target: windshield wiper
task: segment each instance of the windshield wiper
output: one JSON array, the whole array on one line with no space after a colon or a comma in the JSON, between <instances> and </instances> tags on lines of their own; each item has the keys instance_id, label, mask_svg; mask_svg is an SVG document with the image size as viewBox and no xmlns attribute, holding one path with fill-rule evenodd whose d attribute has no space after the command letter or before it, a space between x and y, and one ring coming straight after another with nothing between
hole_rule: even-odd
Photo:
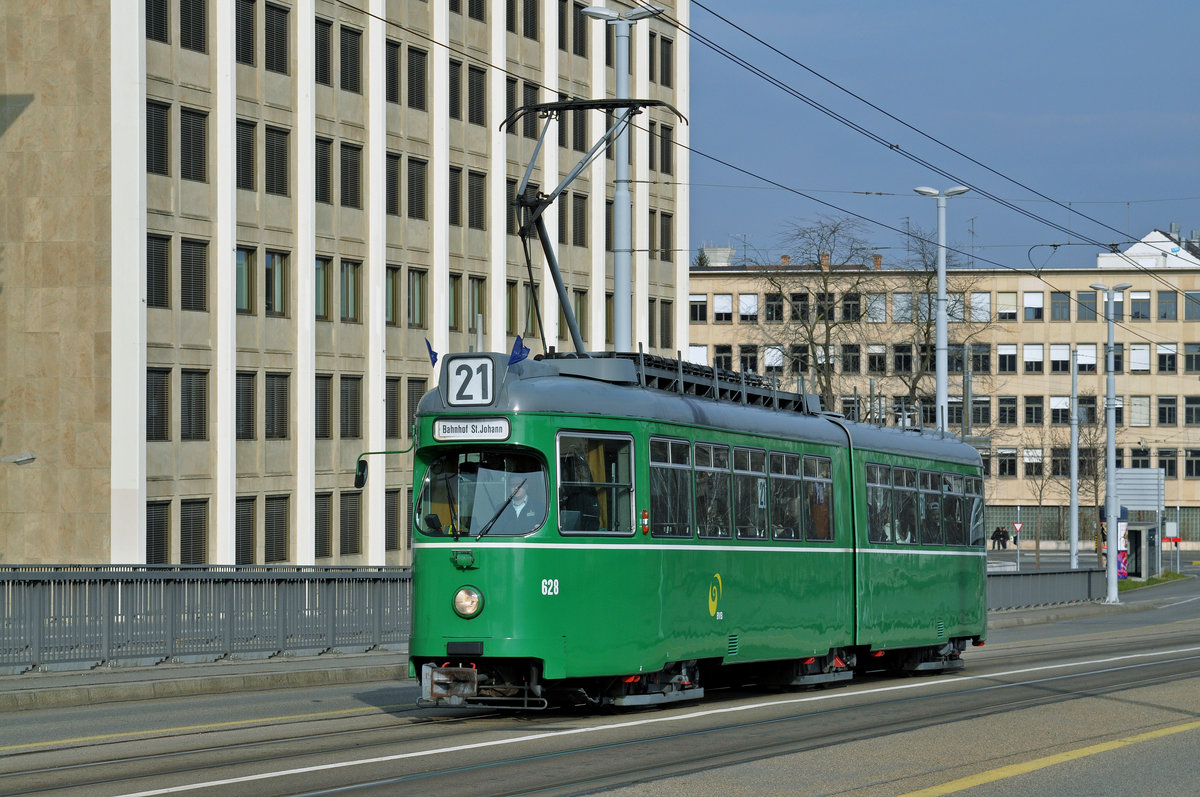
<instances>
[{"instance_id":1,"label":"windshield wiper","mask_svg":"<svg viewBox=\"0 0 1200 797\"><path fill-rule=\"evenodd\" d=\"M443 476L449 502L449 507L451 515L452 535L455 542L458 541L461 531L459 524L456 502L450 480L450 474L446 472Z\"/></svg>"},{"instance_id":2,"label":"windshield wiper","mask_svg":"<svg viewBox=\"0 0 1200 797\"><path fill-rule=\"evenodd\" d=\"M489 531L492 526L510 504L519 490L525 485L528 480L527 478L521 481L511 492L507 498L484 526L476 538L476 542Z\"/></svg>"}]
</instances>

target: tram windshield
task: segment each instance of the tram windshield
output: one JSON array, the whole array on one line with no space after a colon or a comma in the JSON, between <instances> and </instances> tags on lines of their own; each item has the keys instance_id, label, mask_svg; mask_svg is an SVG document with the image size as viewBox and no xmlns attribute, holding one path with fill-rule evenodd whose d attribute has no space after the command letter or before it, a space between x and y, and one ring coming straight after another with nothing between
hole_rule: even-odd
<instances>
[{"instance_id":1,"label":"tram windshield","mask_svg":"<svg viewBox=\"0 0 1200 797\"><path fill-rule=\"evenodd\" d=\"M420 533L432 536L510 536L527 534L540 527L546 519L547 481L545 467L534 456L491 451L459 451L443 454L434 461L426 473L416 505L415 527Z\"/></svg>"}]
</instances>

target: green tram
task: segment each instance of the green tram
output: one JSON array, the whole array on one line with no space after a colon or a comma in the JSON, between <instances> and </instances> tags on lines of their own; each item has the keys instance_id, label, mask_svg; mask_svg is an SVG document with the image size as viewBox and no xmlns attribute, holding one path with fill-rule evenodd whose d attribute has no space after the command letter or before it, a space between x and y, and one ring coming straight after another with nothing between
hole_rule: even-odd
<instances>
[{"instance_id":1,"label":"green tram","mask_svg":"<svg viewBox=\"0 0 1200 797\"><path fill-rule=\"evenodd\" d=\"M542 708L557 704L640 705L699 698L706 683L808 685L851 678L855 670L943 671L960 668L967 643L982 644L987 631L981 459L973 447L925 430L876 427L820 411L817 397L778 392L761 378L636 354L550 355L511 364L507 354L476 353L445 356L438 385L418 405L414 474L414 618L410 649L410 673L420 680L423 704Z\"/></svg>"}]
</instances>

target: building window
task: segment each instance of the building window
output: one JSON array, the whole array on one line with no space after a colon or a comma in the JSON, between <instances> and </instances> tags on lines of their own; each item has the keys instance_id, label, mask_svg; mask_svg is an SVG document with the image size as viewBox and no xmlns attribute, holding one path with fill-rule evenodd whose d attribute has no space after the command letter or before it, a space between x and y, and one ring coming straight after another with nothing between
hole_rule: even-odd
<instances>
[{"instance_id":1,"label":"building window","mask_svg":"<svg viewBox=\"0 0 1200 797\"><path fill-rule=\"evenodd\" d=\"M315 144L315 198L317 202L332 203L331 176L331 158L332 140L317 138Z\"/></svg>"},{"instance_id":2,"label":"building window","mask_svg":"<svg viewBox=\"0 0 1200 797\"><path fill-rule=\"evenodd\" d=\"M1174 290L1160 290L1158 293L1158 318L1161 320L1177 320L1178 316L1178 311L1177 307L1178 295Z\"/></svg>"},{"instance_id":3,"label":"building window","mask_svg":"<svg viewBox=\"0 0 1200 797\"><path fill-rule=\"evenodd\" d=\"M659 170L663 173L669 175L673 174L673 157L674 153L673 134L673 127L668 125L662 124L659 129L660 146L660 153Z\"/></svg>"},{"instance_id":4,"label":"building window","mask_svg":"<svg viewBox=\"0 0 1200 797\"><path fill-rule=\"evenodd\" d=\"M997 320L1007 322L1017 320L1017 294L1014 292L997 292Z\"/></svg>"},{"instance_id":5,"label":"building window","mask_svg":"<svg viewBox=\"0 0 1200 797\"><path fill-rule=\"evenodd\" d=\"M467 308L468 316L467 323L469 332L476 332L484 328L487 313L486 278L482 277L472 276L468 280L468 297ZM585 321L579 311L580 307L576 307L576 315L582 332L585 326ZM575 294L577 298L581 292L577 290Z\"/></svg>"},{"instance_id":6,"label":"building window","mask_svg":"<svg viewBox=\"0 0 1200 797\"><path fill-rule=\"evenodd\" d=\"M207 440L207 379L208 375L207 371L193 370L181 370L180 421L180 440Z\"/></svg>"},{"instance_id":7,"label":"building window","mask_svg":"<svg viewBox=\"0 0 1200 797\"><path fill-rule=\"evenodd\" d=\"M913 370L913 348L912 344L893 344L893 372L897 374L910 374Z\"/></svg>"},{"instance_id":8,"label":"building window","mask_svg":"<svg viewBox=\"0 0 1200 797\"><path fill-rule=\"evenodd\" d=\"M1076 320L1079 322L1097 321L1096 300L1096 291L1078 291L1076 294Z\"/></svg>"},{"instance_id":9,"label":"building window","mask_svg":"<svg viewBox=\"0 0 1200 797\"><path fill-rule=\"evenodd\" d=\"M886 375L887 367L886 344L868 344L867 349L867 373L873 375Z\"/></svg>"},{"instance_id":10,"label":"building window","mask_svg":"<svg viewBox=\"0 0 1200 797\"><path fill-rule=\"evenodd\" d=\"M1184 367L1185 373L1192 374L1200 373L1200 343L1184 343Z\"/></svg>"},{"instance_id":11,"label":"building window","mask_svg":"<svg viewBox=\"0 0 1200 797\"><path fill-rule=\"evenodd\" d=\"M713 297L713 321L716 323L731 323L733 319L732 310L732 294L715 294Z\"/></svg>"},{"instance_id":12,"label":"building window","mask_svg":"<svg viewBox=\"0 0 1200 797\"><path fill-rule=\"evenodd\" d=\"M151 368L147 370L146 425L148 441L168 441L170 437L170 369Z\"/></svg>"},{"instance_id":13,"label":"building window","mask_svg":"<svg viewBox=\"0 0 1200 797\"><path fill-rule=\"evenodd\" d=\"M170 240L167 236L147 235L147 282L146 286L147 300L147 306L153 308L170 308L169 295L169 252Z\"/></svg>"},{"instance_id":14,"label":"building window","mask_svg":"<svg viewBox=\"0 0 1200 797\"><path fill-rule=\"evenodd\" d=\"M486 5L486 0L468 0L468 18L482 22L486 21L485 11Z\"/></svg>"},{"instance_id":15,"label":"building window","mask_svg":"<svg viewBox=\"0 0 1200 797\"><path fill-rule=\"evenodd\" d=\"M206 0L180 0L179 8L180 42L180 47L202 53L207 53L207 7Z\"/></svg>"},{"instance_id":16,"label":"building window","mask_svg":"<svg viewBox=\"0 0 1200 797\"><path fill-rule=\"evenodd\" d=\"M235 145L236 153L236 188L244 190L255 191L255 138L256 122L238 119L236 123Z\"/></svg>"},{"instance_id":17,"label":"building window","mask_svg":"<svg viewBox=\"0 0 1200 797\"><path fill-rule=\"evenodd\" d=\"M972 402L970 424L977 426L986 426L991 424L991 402L989 397L973 397Z\"/></svg>"},{"instance_id":18,"label":"building window","mask_svg":"<svg viewBox=\"0 0 1200 797\"><path fill-rule=\"evenodd\" d=\"M288 196L288 140L289 134L287 130L266 126L265 131L265 188L267 193L282 196Z\"/></svg>"},{"instance_id":19,"label":"building window","mask_svg":"<svg viewBox=\"0 0 1200 797\"><path fill-rule=\"evenodd\" d=\"M342 207L361 208L361 146L342 142L340 146L341 164L341 184L340 199Z\"/></svg>"},{"instance_id":20,"label":"building window","mask_svg":"<svg viewBox=\"0 0 1200 797\"><path fill-rule=\"evenodd\" d=\"M892 298L892 318L894 323L911 323L913 320L913 309L912 294L908 292L895 292Z\"/></svg>"},{"instance_id":21,"label":"building window","mask_svg":"<svg viewBox=\"0 0 1200 797\"><path fill-rule=\"evenodd\" d=\"M467 74L468 92L468 123L486 127L487 122L486 115L486 71L482 68L469 65Z\"/></svg>"},{"instance_id":22,"label":"building window","mask_svg":"<svg viewBox=\"0 0 1200 797\"><path fill-rule=\"evenodd\" d=\"M318 439L330 439L332 435L331 427L332 407L331 389L332 385L332 376L327 374L317 374L315 378L314 391L314 409L315 427L314 436Z\"/></svg>"},{"instance_id":23,"label":"building window","mask_svg":"<svg viewBox=\"0 0 1200 797\"><path fill-rule=\"evenodd\" d=\"M587 247L587 196L579 193L572 193L572 245L580 247Z\"/></svg>"},{"instance_id":24,"label":"building window","mask_svg":"<svg viewBox=\"0 0 1200 797\"><path fill-rule=\"evenodd\" d=\"M1040 477L1043 475L1044 455L1044 449L1024 449L1023 454L1025 477Z\"/></svg>"},{"instance_id":25,"label":"building window","mask_svg":"<svg viewBox=\"0 0 1200 797\"><path fill-rule=\"evenodd\" d=\"M673 41L664 37L660 43L660 72L659 81L663 87L670 88L673 86Z\"/></svg>"},{"instance_id":26,"label":"building window","mask_svg":"<svg viewBox=\"0 0 1200 797\"><path fill-rule=\"evenodd\" d=\"M253 66L255 62L254 20L255 12L255 5L254 0L236 0L235 7L235 59L237 63Z\"/></svg>"},{"instance_id":27,"label":"building window","mask_svg":"<svg viewBox=\"0 0 1200 797\"><path fill-rule=\"evenodd\" d=\"M425 51L410 46L408 50L407 67L408 90L407 95L408 106L415 110L425 111L427 102L427 55Z\"/></svg>"},{"instance_id":28,"label":"building window","mask_svg":"<svg viewBox=\"0 0 1200 797\"><path fill-rule=\"evenodd\" d=\"M1150 373L1150 345L1134 343L1130 345L1130 374Z\"/></svg>"},{"instance_id":29,"label":"building window","mask_svg":"<svg viewBox=\"0 0 1200 797\"><path fill-rule=\"evenodd\" d=\"M193 311L207 311L207 242L182 239L180 249L180 271L181 309Z\"/></svg>"},{"instance_id":30,"label":"building window","mask_svg":"<svg viewBox=\"0 0 1200 797\"><path fill-rule=\"evenodd\" d=\"M401 292L400 267L388 265L386 269L385 276L385 324L389 326L398 326L398 309L401 305Z\"/></svg>"},{"instance_id":31,"label":"building window","mask_svg":"<svg viewBox=\"0 0 1200 797\"><path fill-rule=\"evenodd\" d=\"M315 511L314 528L314 553L316 559L332 557L332 493L319 493L315 495L314 507Z\"/></svg>"},{"instance_id":32,"label":"building window","mask_svg":"<svg viewBox=\"0 0 1200 797\"><path fill-rule=\"evenodd\" d=\"M1200 396L1184 396L1184 423L1188 426L1200 426Z\"/></svg>"},{"instance_id":33,"label":"building window","mask_svg":"<svg viewBox=\"0 0 1200 797\"><path fill-rule=\"evenodd\" d=\"M408 218L422 220L427 219L426 208L426 175L427 165L426 161L408 157L407 175L408 179L407 192L408 207L407 212Z\"/></svg>"},{"instance_id":34,"label":"building window","mask_svg":"<svg viewBox=\"0 0 1200 797\"><path fill-rule=\"evenodd\" d=\"M1114 344L1112 352L1113 364L1112 373L1122 373L1124 370L1124 344Z\"/></svg>"},{"instance_id":35,"label":"building window","mask_svg":"<svg viewBox=\"0 0 1200 797\"><path fill-rule=\"evenodd\" d=\"M408 327L413 328L426 328L426 288L427 276L425 271L410 269L408 273Z\"/></svg>"},{"instance_id":36,"label":"building window","mask_svg":"<svg viewBox=\"0 0 1200 797\"><path fill-rule=\"evenodd\" d=\"M1081 344L1077 346L1076 354L1077 372L1083 374L1093 374L1097 372L1097 348L1096 344Z\"/></svg>"},{"instance_id":37,"label":"building window","mask_svg":"<svg viewBox=\"0 0 1200 797\"><path fill-rule=\"evenodd\" d=\"M449 64L448 85L448 115L450 119L462 120L462 62L457 60L450 60Z\"/></svg>"},{"instance_id":38,"label":"building window","mask_svg":"<svg viewBox=\"0 0 1200 797\"><path fill-rule=\"evenodd\" d=\"M285 373L268 373L266 377L265 390L265 405L264 409L265 423L265 439L287 439L289 435L289 375Z\"/></svg>"},{"instance_id":39,"label":"building window","mask_svg":"<svg viewBox=\"0 0 1200 797\"><path fill-rule=\"evenodd\" d=\"M713 363L715 368L729 371L733 370L733 361L732 346L719 344L714 346L714 358Z\"/></svg>"},{"instance_id":40,"label":"building window","mask_svg":"<svg viewBox=\"0 0 1200 797\"><path fill-rule=\"evenodd\" d=\"M1157 344L1156 350L1157 356L1157 367L1158 373L1177 373L1177 344Z\"/></svg>"},{"instance_id":41,"label":"building window","mask_svg":"<svg viewBox=\"0 0 1200 797\"><path fill-rule=\"evenodd\" d=\"M486 175L480 172L468 171L468 225L470 229L486 230Z\"/></svg>"},{"instance_id":42,"label":"building window","mask_svg":"<svg viewBox=\"0 0 1200 797\"><path fill-rule=\"evenodd\" d=\"M169 43L169 5L167 0L147 0L145 9L146 17L146 31L147 39L164 43Z\"/></svg>"},{"instance_id":43,"label":"building window","mask_svg":"<svg viewBox=\"0 0 1200 797\"><path fill-rule=\"evenodd\" d=\"M340 311L341 322L360 322L360 285L361 263L357 261L342 260L340 272Z\"/></svg>"},{"instance_id":44,"label":"building window","mask_svg":"<svg viewBox=\"0 0 1200 797\"><path fill-rule=\"evenodd\" d=\"M399 183L400 155L392 152L387 152L385 160L385 214L396 216L400 215Z\"/></svg>"},{"instance_id":45,"label":"building window","mask_svg":"<svg viewBox=\"0 0 1200 797\"><path fill-rule=\"evenodd\" d=\"M401 489L387 489L385 493L385 550L390 551L400 550L400 537L399 533L401 514Z\"/></svg>"},{"instance_id":46,"label":"building window","mask_svg":"<svg viewBox=\"0 0 1200 797\"><path fill-rule=\"evenodd\" d=\"M169 171L169 115L170 105L148 100L146 104L146 169L149 174L167 175Z\"/></svg>"},{"instance_id":47,"label":"building window","mask_svg":"<svg viewBox=\"0 0 1200 797\"><path fill-rule=\"evenodd\" d=\"M201 182L207 182L207 113L196 109L181 108L180 115L180 175L183 179Z\"/></svg>"},{"instance_id":48,"label":"building window","mask_svg":"<svg viewBox=\"0 0 1200 797\"><path fill-rule=\"evenodd\" d=\"M255 521L257 498L252 497L237 497L235 504L235 565L245 565L254 564L256 542L255 537Z\"/></svg>"},{"instance_id":49,"label":"building window","mask_svg":"<svg viewBox=\"0 0 1200 797\"><path fill-rule=\"evenodd\" d=\"M1044 293L1040 292L1025 292L1023 296L1024 306L1024 320L1028 322L1042 321L1044 316Z\"/></svg>"},{"instance_id":50,"label":"building window","mask_svg":"<svg viewBox=\"0 0 1200 797\"><path fill-rule=\"evenodd\" d=\"M538 138L538 118L537 114L531 113L527 113L522 121L522 133L525 138L535 140ZM526 81L523 86L524 96L523 101L525 106L531 106L538 103L539 86L533 82Z\"/></svg>"},{"instance_id":51,"label":"building window","mask_svg":"<svg viewBox=\"0 0 1200 797\"><path fill-rule=\"evenodd\" d=\"M587 43L588 19L582 13L585 5L581 3L573 3L573 53L578 56L587 57L588 52Z\"/></svg>"},{"instance_id":52,"label":"building window","mask_svg":"<svg viewBox=\"0 0 1200 797\"><path fill-rule=\"evenodd\" d=\"M255 386L256 376L255 372L237 372L235 390L235 412L236 440L255 440Z\"/></svg>"},{"instance_id":53,"label":"building window","mask_svg":"<svg viewBox=\"0 0 1200 797\"><path fill-rule=\"evenodd\" d=\"M1146 427L1150 425L1150 396L1129 396L1130 410L1130 427Z\"/></svg>"},{"instance_id":54,"label":"building window","mask_svg":"<svg viewBox=\"0 0 1200 797\"><path fill-rule=\"evenodd\" d=\"M169 564L170 513L171 501L149 501L146 505L146 564Z\"/></svg>"},{"instance_id":55,"label":"building window","mask_svg":"<svg viewBox=\"0 0 1200 797\"><path fill-rule=\"evenodd\" d=\"M400 420L399 415L400 385L401 381L399 377L387 377L385 385L385 437L389 439L396 439L400 437Z\"/></svg>"},{"instance_id":56,"label":"building window","mask_svg":"<svg viewBox=\"0 0 1200 797\"><path fill-rule=\"evenodd\" d=\"M1070 422L1070 396L1050 396L1051 422L1052 425L1068 425Z\"/></svg>"},{"instance_id":57,"label":"building window","mask_svg":"<svg viewBox=\"0 0 1200 797\"><path fill-rule=\"evenodd\" d=\"M1157 465L1163 472L1164 478L1173 479L1178 478L1178 454L1176 449L1159 449L1157 453Z\"/></svg>"},{"instance_id":58,"label":"building window","mask_svg":"<svg viewBox=\"0 0 1200 797\"><path fill-rule=\"evenodd\" d=\"M1158 402L1158 426L1176 426L1178 422L1177 412L1178 408L1178 398L1175 396L1159 396L1157 400Z\"/></svg>"},{"instance_id":59,"label":"building window","mask_svg":"<svg viewBox=\"0 0 1200 797\"><path fill-rule=\"evenodd\" d=\"M1070 294L1066 292L1051 292L1051 321L1071 321L1070 304Z\"/></svg>"},{"instance_id":60,"label":"building window","mask_svg":"<svg viewBox=\"0 0 1200 797\"><path fill-rule=\"evenodd\" d=\"M331 258L319 257L315 259L314 293L315 315L317 320L330 320L329 307L329 290L331 271Z\"/></svg>"},{"instance_id":61,"label":"building window","mask_svg":"<svg viewBox=\"0 0 1200 797\"><path fill-rule=\"evenodd\" d=\"M842 298L842 319L845 321L858 321L862 316L862 299L861 294L855 293L845 293Z\"/></svg>"},{"instance_id":62,"label":"building window","mask_svg":"<svg viewBox=\"0 0 1200 797\"><path fill-rule=\"evenodd\" d=\"M1071 372L1070 363L1070 348L1069 344L1050 344L1050 361L1051 365L1050 372L1055 373L1069 374Z\"/></svg>"},{"instance_id":63,"label":"building window","mask_svg":"<svg viewBox=\"0 0 1200 797\"><path fill-rule=\"evenodd\" d=\"M314 44L315 66L315 80L317 84L332 86L331 75L331 34L332 22L317 18L315 26L315 40Z\"/></svg>"},{"instance_id":64,"label":"building window","mask_svg":"<svg viewBox=\"0 0 1200 797\"><path fill-rule=\"evenodd\" d=\"M1097 423L1097 397L1093 395L1084 395L1078 397L1078 408L1077 410L1079 423L1084 424L1093 424Z\"/></svg>"},{"instance_id":65,"label":"building window","mask_svg":"<svg viewBox=\"0 0 1200 797\"><path fill-rule=\"evenodd\" d=\"M288 75L288 9L268 3L265 7L264 29L265 33L265 66L267 70L281 74Z\"/></svg>"},{"instance_id":66,"label":"building window","mask_svg":"<svg viewBox=\"0 0 1200 797\"><path fill-rule=\"evenodd\" d=\"M340 29L340 89L357 94L361 94L361 31L355 30L342 25Z\"/></svg>"},{"instance_id":67,"label":"building window","mask_svg":"<svg viewBox=\"0 0 1200 797\"><path fill-rule=\"evenodd\" d=\"M397 104L400 102L400 82L399 65L401 44L390 39L385 41L385 102Z\"/></svg>"},{"instance_id":68,"label":"building window","mask_svg":"<svg viewBox=\"0 0 1200 797\"><path fill-rule=\"evenodd\" d=\"M524 37L535 41L538 40L538 10L537 6L538 0L522 0L522 33Z\"/></svg>"},{"instance_id":69,"label":"building window","mask_svg":"<svg viewBox=\"0 0 1200 797\"><path fill-rule=\"evenodd\" d=\"M462 274L449 274L448 279L447 302L447 311L448 327L453 331L462 331L462 306L461 302L462 280Z\"/></svg>"},{"instance_id":70,"label":"building window","mask_svg":"<svg viewBox=\"0 0 1200 797\"><path fill-rule=\"evenodd\" d=\"M1135 447L1130 449L1130 468L1135 469L1148 469L1150 466L1151 454L1150 449L1146 448Z\"/></svg>"},{"instance_id":71,"label":"building window","mask_svg":"<svg viewBox=\"0 0 1200 797\"><path fill-rule=\"evenodd\" d=\"M689 311L691 323L707 323L708 309L707 295L703 294L689 294Z\"/></svg>"},{"instance_id":72,"label":"building window","mask_svg":"<svg viewBox=\"0 0 1200 797\"><path fill-rule=\"evenodd\" d=\"M264 530L264 561L268 564L287 561L288 557L289 525L289 495L284 495L266 496L265 503Z\"/></svg>"},{"instance_id":73,"label":"building window","mask_svg":"<svg viewBox=\"0 0 1200 797\"><path fill-rule=\"evenodd\" d=\"M861 370L861 347L857 344L844 344L842 347L842 373L858 374Z\"/></svg>"},{"instance_id":74,"label":"building window","mask_svg":"<svg viewBox=\"0 0 1200 797\"><path fill-rule=\"evenodd\" d=\"M1152 318L1151 311L1150 291L1131 291L1129 295L1130 299L1129 316L1131 320L1149 320ZM1146 461L1148 462L1149 456L1148 451L1146 454Z\"/></svg>"},{"instance_id":75,"label":"building window","mask_svg":"<svg viewBox=\"0 0 1200 797\"><path fill-rule=\"evenodd\" d=\"M999 396L997 400L997 407L998 415L997 422L1001 425L1016 425L1018 409L1016 396Z\"/></svg>"},{"instance_id":76,"label":"building window","mask_svg":"<svg viewBox=\"0 0 1200 797\"><path fill-rule=\"evenodd\" d=\"M416 416L420 401L428 389L427 380L420 378L409 378L406 383L407 399L407 409L405 431L407 433L414 428L416 421Z\"/></svg>"},{"instance_id":77,"label":"building window","mask_svg":"<svg viewBox=\"0 0 1200 797\"><path fill-rule=\"evenodd\" d=\"M1023 350L1024 372L1028 374L1033 373L1044 373L1044 350L1042 344L1023 344Z\"/></svg>"},{"instance_id":78,"label":"building window","mask_svg":"<svg viewBox=\"0 0 1200 797\"><path fill-rule=\"evenodd\" d=\"M1040 426L1044 424L1044 396L1025 396L1025 417L1024 421L1025 425Z\"/></svg>"},{"instance_id":79,"label":"building window","mask_svg":"<svg viewBox=\"0 0 1200 797\"><path fill-rule=\"evenodd\" d=\"M999 478L1016 478L1017 474L1017 464L1016 449L998 449L995 457L996 467L996 473Z\"/></svg>"},{"instance_id":80,"label":"building window","mask_svg":"<svg viewBox=\"0 0 1200 797\"><path fill-rule=\"evenodd\" d=\"M662 211L660 214L660 232L661 260L664 262L672 262L674 250L673 239L673 215Z\"/></svg>"},{"instance_id":81,"label":"building window","mask_svg":"<svg viewBox=\"0 0 1200 797\"><path fill-rule=\"evenodd\" d=\"M208 499L194 499L180 501L180 564L191 565L207 564Z\"/></svg>"},{"instance_id":82,"label":"building window","mask_svg":"<svg viewBox=\"0 0 1200 797\"><path fill-rule=\"evenodd\" d=\"M1065 447L1052 447L1051 452L1051 475L1057 477L1069 476L1070 460L1070 449ZM1080 463L1082 465L1083 455L1081 450Z\"/></svg>"},{"instance_id":83,"label":"building window","mask_svg":"<svg viewBox=\"0 0 1200 797\"><path fill-rule=\"evenodd\" d=\"M340 437L344 439L355 439L361 437L361 395L362 379L358 376L349 376L344 374L339 377L340 402L339 407Z\"/></svg>"}]
</instances>

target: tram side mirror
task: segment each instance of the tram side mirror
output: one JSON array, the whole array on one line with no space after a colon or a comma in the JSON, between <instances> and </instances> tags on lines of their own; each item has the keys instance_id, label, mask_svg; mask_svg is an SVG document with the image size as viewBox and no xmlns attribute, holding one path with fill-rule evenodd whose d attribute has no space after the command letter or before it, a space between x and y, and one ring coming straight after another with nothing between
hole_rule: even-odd
<instances>
[{"instance_id":1,"label":"tram side mirror","mask_svg":"<svg viewBox=\"0 0 1200 797\"><path fill-rule=\"evenodd\" d=\"M442 530L442 524L438 515L434 513L425 514L424 520L426 527L435 533L440 533Z\"/></svg>"},{"instance_id":2,"label":"tram side mirror","mask_svg":"<svg viewBox=\"0 0 1200 797\"><path fill-rule=\"evenodd\" d=\"M364 459L358 459L356 466L356 471L354 481L354 489L361 489L366 483L368 472L368 462Z\"/></svg>"}]
</instances>

